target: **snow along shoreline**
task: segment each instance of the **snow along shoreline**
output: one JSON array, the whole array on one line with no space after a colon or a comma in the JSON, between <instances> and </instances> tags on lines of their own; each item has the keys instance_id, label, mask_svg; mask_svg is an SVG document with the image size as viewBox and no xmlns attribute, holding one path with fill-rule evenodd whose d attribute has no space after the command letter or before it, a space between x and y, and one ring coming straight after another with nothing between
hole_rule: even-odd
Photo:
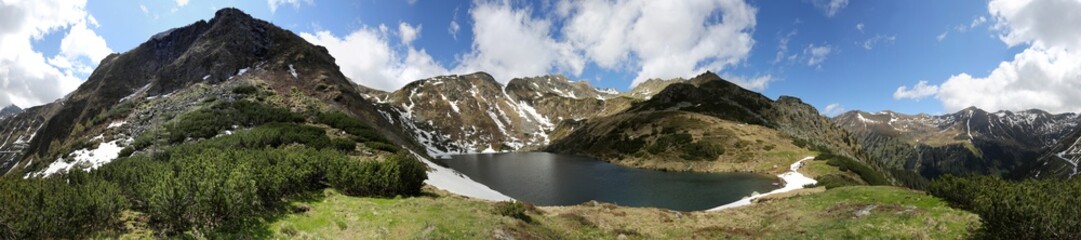
<instances>
[{"instance_id":1,"label":"snow along shoreline","mask_svg":"<svg viewBox=\"0 0 1081 240\"><path fill-rule=\"evenodd\" d=\"M427 173L428 179L424 181L427 184L439 189L463 196L493 201L512 201L514 199L471 179L467 176L452 169L444 167L434 163L426 157L411 151L414 156L426 164L431 169Z\"/></svg>"},{"instance_id":2,"label":"snow along shoreline","mask_svg":"<svg viewBox=\"0 0 1081 240\"><path fill-rule=\"evenodd\" d=\"M753 195L748 197L745 197L735 202L730 203L714 208L705 211L718 211L726 209L741 207L752 204L752 200L767 196L787 192L803 188L803 186L810 184L816 184L817 181L798 172L798 169L802 166L804 161L814 159L814 157L806 157L790 165L790 171L778 175L785 183L784 187L762 194Z\"/></svg>"},{"instance_id":3,"label":"snow along shoreline","mask_svg":"<svg viewBox=\"0 0 1081 240\"><path fill-rule=\"evenodd\" d=\"M455 170L436 164L424 156L411 151L415 156L429 167L428 178L425 183L439 189L463 196L492 201L514 201L514 199L471 179L467 176ZM743 198L735 202L730 203L704 211L716 211L750 205L754 199L760 198L765 196L787 192L803 188L804 185L813 184L817 183L817 181L798 172L804 161L814 159L814 157L806 157L790 165L790 171L777 176L786 182L784 187L769 192L764 194L759 194Z\"/></svg>"}]
</instances>

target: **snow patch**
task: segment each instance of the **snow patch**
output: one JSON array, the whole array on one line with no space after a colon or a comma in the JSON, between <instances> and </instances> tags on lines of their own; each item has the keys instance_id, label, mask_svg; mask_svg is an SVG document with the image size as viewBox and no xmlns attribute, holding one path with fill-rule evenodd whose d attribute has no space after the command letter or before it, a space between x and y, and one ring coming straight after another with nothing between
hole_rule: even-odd
<instances>
[{"instance_id":1,"label":"snow patch","mask_svg":"<svg viewBox=\"0 0 1081 240\"><path fill-rule=\"evenodd\" d=\"M71 162L66 162L63 158L59 158L48 166L44 171L37 173L29 173L26 177L34 176L37 177L47 177L53 174L70 171L73 167L79 167L86 171L95 169L119 157L119 153L122 149L119 142L124 141L129 142L133 139L121 139L99 144L95 149L82 149L74 151L70 155L75 159Z\"/></svg>"},{"instance_id":2,"label":"snow patch","mask_svg":"<svg viewBox=\"0 0 1081 240\"><path fill-rule=\"evenodd\" d=\"M439 189L463 196L492 201L513 201L514 199L473 180L466 176L452 169L440 166L432 162L425 157L411 151L417 158L428 166L429 170L427 173L428 177L425 183Z\"/></svg>"},{"instance_id":3,"label":"snow patch","mask_svg":"<svg viewBox=\"0 0 1081 240\"><path fill-rule=\"evenodd\" d=\"M128 122L125 121L118 121L110 123L107 127L107 129L110 129L123 126L124 125Z\"/></svg>"},{"instance_id":4,"label":"snow patch","mask_svg":"<svg viewBox=\"0 0 1081 240\"><path fill-rule=\"evenodd\" d=\"M746 197L737 201L714 208L706 211L717 211L732 208L740 207L752 204L752 200L766 196L776 194L787 192L803 188L805 185L816 184L817 181L798 172L798 169L802 166L804 161L814 159L814 157L806 157L790 165L790 171L778 175L781 179L785 181L785 186L779 189L774 190L764 194L759 194Z\"/></svg>"},{"instance_id":5,"label":"snow patch","mask_svg":"<svg viewBox=\"0 0 1081 240\"><path fill-rule=\"evenodd\" d=\"M861 114L863 113L857 113L857 118L861 121L865 123L878 123L878 121L873 120L866 118Z\"/></svg>"},{"instance_id":6,"label":"snow patch","mask_svg":"<svg viewBox=\"0 0 1081 240\"><path fill-rule=\"evenodd\" d=\"M288 67L289 67L289 71L292 76L294 79L298 79L298 75L293 65L291 64L289 64Z\"/></svg>"}]
</instances>

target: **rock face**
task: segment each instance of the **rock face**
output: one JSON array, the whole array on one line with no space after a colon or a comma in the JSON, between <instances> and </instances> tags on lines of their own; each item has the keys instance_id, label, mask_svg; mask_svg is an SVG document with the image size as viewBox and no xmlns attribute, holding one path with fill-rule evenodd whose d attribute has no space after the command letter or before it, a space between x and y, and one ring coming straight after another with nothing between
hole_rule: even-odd
<instances>
[{"instance_id":1,"label":"rock face","mask_svg":"<svg viewBox=\"0 0 1081 240\"><path fill-rule=\"evenodd\" d=\"M1013 178L1023 178L1033 176L1044 167L1035 160L1046 152L1048 147L1057 143L1077 128L1081 119L1074 113L1052 114L1039 110L1029 110L1017 112L1005 111L991 113L972 107L950 114L935 116L925 114L908 115L887 111L876 113L853 111L837 116L833 120L858 137L864 151L873 158L878 159L893 168L916 172L925 177L931 178L946 174L999 174Z\"/></svg>"},{"instance_id":2,"label":"rock face","mask_svg":"<svg viewBox=\"0 0 1081 240\"><path fill-rule=\"evenodd\" d=\"M406 132L410 132L415 140L426 148L429 154L438 155L460 153L527 150L547 145L553 140L551 134L556 131L563 122L595 117L623 110L631 100L607 91L596 89L585 82L572 82L559 75L512 79L505 87L486 73L480 72L474 74L441 76L415 81L379 100L387 107L381 112L387 120L400 126Z\"/></svg>"},{"instance_id":3,"label":"rock face","mask_svg":"<svg viewBox=\"0 0 1081 240\"><path fill-rule=\"evenodd\" d=\"M1037 161L1035 165L1040 166L1031 173L1032 176L1037 178L1060 177L1071 179L1077 175L1079 171L1078 164L1081 163L1081 128L1078 128L1072 133L1062 138L1056 143L1047 148Z\"/></svg>"},{"instance_id":4,"label":"rock face","mask_svg":"<svg viewBox=\"0 0 1081 240\"><path fill-rule=\"evenodd\" d=\"M6 118L20 113L24 110L15 105L10 105L2 109L0 109L0 120L4 119Z\"/></svg>"}]
</instances>

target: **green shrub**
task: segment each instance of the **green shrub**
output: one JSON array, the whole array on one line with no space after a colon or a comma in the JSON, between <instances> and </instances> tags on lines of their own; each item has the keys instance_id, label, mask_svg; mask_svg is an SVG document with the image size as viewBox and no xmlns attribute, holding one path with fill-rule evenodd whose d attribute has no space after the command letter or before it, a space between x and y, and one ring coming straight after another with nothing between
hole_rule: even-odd
<instances>
[{"instance_id":1,"label":"green shrub","mask_svg":"<svg viewBox=\"0 0 1081 240\"><path fill-rule=\"evenodd\" d=\"M346 132L356 137L356 142L367 142L371 141L376 142L388 142L376 130L368 126L359 120L344 113L335 111L333 112L325 112L317 114L317 122L323 123Z\"/></svg>"},{"instance_id":2,"label":"green shrub","mask_svg":"<svg viewBox=\"0 0 1081 240\"><path fill-rule=\"evenodd\" d=\"M1045 179L1031 179L1017 182L1004 180L996 176L974 176L964 177L942 176L931 183L929 192L950 202L954 206L979 214L982 224L975 237L990 239L1072 239L1081 235L1081 205L1081 181L1075 180Z\"/></svg>"},{"instance_id":3,"label":"green shrub","mask_svg":"<svg viewBox=\"0 0 1081 240\"><path fill-rule=\"evenodd\" d=\"M809 187L823 186L827 189L830 189L840 187L849 186L862 185L857 181L847 176L838 174L828 174L830 175L821 176L816 179L817 183Z\"/></svg>"},{"instance_id":4,"label":"green shrub","mask_svg":"<svg viewBox=\"0 0 1081 240\"><path fill-rule=\"evenodd\" d=\"M417 195L426 177L426 167L414 158L402 152L382 162L364 161L359 161L352 159L337 159L332 168L328 170L327 178L330 185L348 195L359 196L377 196L390 197L398 195Z\"/></svg>"},{"instance_id":5,"label":"green shrub","mask_svg":"<svg viewBox=\"0 0 1081 240\"><path fill-rule=\"evenodd\" d=\"M529 211L535 211L535 207L530 204L524 202L518 201L505 201L501 202L498 202L493 205L493 212L499 215L504 216L510 217L521 220L525 222L532 222L531 217L526 213Z\"/></svg>"},{"instance_id":6,"label":"green shrub","mask_svg":"<svg viewBox=\"0 0 1081 240\"><path fill-rule=\"evenodd\" d=\"M10 177L0 179L0 207L0 239L64 239L87 238L96 231L104 229L115 224L121 211L127 207L127 202L122 196L117 184L86 176L87 174L81 171L73 171L68 174L61 174L45 179L25 179Z\"/></svg>"},{"instance_id":7,"label":"green shrub","mask_svg":"<svg viewBox=\"0 0 1081 240\"><path fill-rule=\"evenodd\" d=\"M721 155L725 154L725 149L722 145L706 141L699 141L693 143L683 144L681 157L686 160L697 161L701 160L710 161L716 160Z\"/></svg>"},{"instance_id":8,"label":"green shrub","mask_svg":"<svg viewBox=\"0 0 1081 240\"><path fill-rule=\"evenodd\" d=\"M165 137L170 143L180 143L189 138L196 139L214 137L222 131L236 126L243 127L250 127L273 122L303 122L303 117L286 109L250 101L243 100L234 102L222 102L187 113L179 117L165 128L167 133Z\"/></svg>"},{"instance_id":9,"label":"green shrub","mask_svg":"<svg viewBox=\"0 0 1081 240\"><path fill-rule=\"evenodd\" d=\"M239 86L232 89L232 93L237 94L248 95L256 93L259 90L254 86L249 85L245 85L243 86Z\"/></svg>"},{"instance_id":10,"label":"green shrub","mask_svg":"<svg viewBox=\"0 0 1081 240\"><path fill-rule=\"evenodd\" d=\"M382 142L368 142L364 145L370 148L382 151L391 152L396 152L400 150L400 148L394 145Z\"/></svg>"},{"instance_id":11,"label":"green shrub","mask_svg":"<svg viewBox=\"0 0 1081 240\"><path fill-rule=\"evenodd\" d=\"M816 156L816 160L826 160L828 165L837 167L843 171L850 171L856 173L865 182L871 185L890 185L889 180L881 173L873 169L862 163L850 158L833 154L828 151Z\"/></svg>"}]
</instances>

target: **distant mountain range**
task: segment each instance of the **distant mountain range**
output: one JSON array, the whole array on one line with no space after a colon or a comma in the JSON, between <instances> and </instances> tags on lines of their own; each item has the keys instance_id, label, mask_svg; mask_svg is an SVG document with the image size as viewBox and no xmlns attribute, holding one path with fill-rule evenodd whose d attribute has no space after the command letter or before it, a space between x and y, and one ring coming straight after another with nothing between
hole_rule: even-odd
<instances>
[{"instance_id":1,"label":"distant mountain range","mask_svg":"<svg viewBox=\"0 0 1081 240\"><path fill-rule=\"evenodd\" d=\"M926 177L931 178L946 174L960 175L971 174L995 174L1013 178L1020 178L1052 175L1070 178L1072 172L1058 169L1061 162L1045 155L1054 148L1063 148L1064 143L1072 143L1071 138L1075 139L1081 117L1074 113L1052 114L1039 110L987 112L977 108L971 107L954 113L936 116L927 114L909 115L888 111L874 113L851 111L832 118L835 122L859 138L862 149L873 159L877 159L887 166L917 172Z\"/></svg>"}]
</instances>

